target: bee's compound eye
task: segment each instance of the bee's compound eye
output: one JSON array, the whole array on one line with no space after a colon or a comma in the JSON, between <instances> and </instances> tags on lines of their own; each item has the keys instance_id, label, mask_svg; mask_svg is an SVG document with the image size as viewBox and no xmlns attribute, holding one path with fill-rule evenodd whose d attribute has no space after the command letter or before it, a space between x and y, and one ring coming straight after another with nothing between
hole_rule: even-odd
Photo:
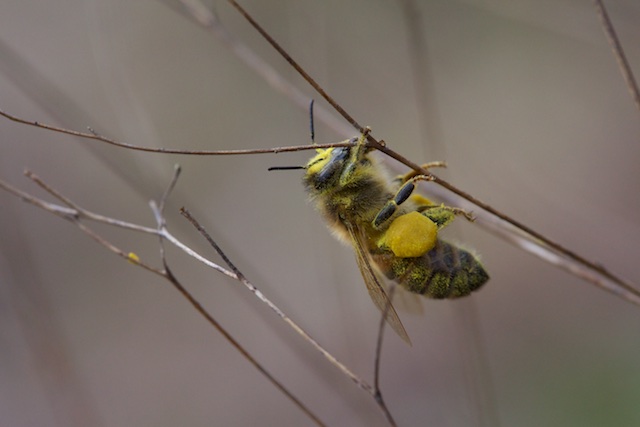
<instances>
[{"instance_id":1,"label":"bee's compound eye","mask_svg":"<svg viewBox=\"0 0 640 427\"><path fill-rule=\"evenodd\" d=\"M331 153L332 159L332 161L342 161L349 157L350 152L349 151L349 147L338 147L333 149Z\"/></svg>"},{"instance_id":2,"label":"bee's compound eye","mask_svg":"<svg viewBox=\"0 0 640 427\"><path fill-rule=\"evenodd\" d=\"M378 245L389 248L396 257L405 258L421 257L435 246L437 237L437 227L435 223L421 214L414 211L398 217L391 224Z\"/></svg>"}]
</instances>

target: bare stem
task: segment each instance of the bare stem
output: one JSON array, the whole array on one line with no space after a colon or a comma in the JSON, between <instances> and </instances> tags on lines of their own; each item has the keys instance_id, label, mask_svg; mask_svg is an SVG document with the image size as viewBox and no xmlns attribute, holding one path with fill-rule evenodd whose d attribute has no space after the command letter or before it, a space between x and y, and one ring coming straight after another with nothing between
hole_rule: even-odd
<instances>
[{"instance_id":1,"label":"bare stem","mask_svg":"<svg viewBox=\"0 0 640 427\"><path fill-rule=\"evenodd\" d=\"M295 146L290 146L261 149L218 150L190 150L170 148L145 147L115 140L98 134L94 131L84 132L77 131L35 121L24 119L1 110L0 115L10 120L18 123L35 127L55 132L98 141L122 148L138 151L167 154L198 155L236 155L259 154L290 152L345 146L351 146L355 143L350 139L336 143L320 144L311 144Z\"/></svg>"},{"instance_id":2,"label":"bare stem","mask_svg":"<svg viewBox=\"0 0 640 427\"><path fill-rule=\"evenodd\" d=\"M604 32L608 40L626 84L637 108L640 112L640 91L632 70L627 59L619 39L602 0L594 0L594 4L596 8Z\"/></svg>"},{"instance_id":3,"label":"bare stem","mask_svg":"<svg viewBox=\"0 0 640 427\"><path fill-rule=\"evenodd\" d=\"M391 304L387 304L381 316L378 328L378 333L375 352L374 367L374 398L385 416L388 422L392 427L397 425L383 398L380 385L380 371L382 351L382 347L387 314L391 308ZM391 303L396 289L396 284L391 284L388 291L388 298Z\"/></svg>"}]
</instances>

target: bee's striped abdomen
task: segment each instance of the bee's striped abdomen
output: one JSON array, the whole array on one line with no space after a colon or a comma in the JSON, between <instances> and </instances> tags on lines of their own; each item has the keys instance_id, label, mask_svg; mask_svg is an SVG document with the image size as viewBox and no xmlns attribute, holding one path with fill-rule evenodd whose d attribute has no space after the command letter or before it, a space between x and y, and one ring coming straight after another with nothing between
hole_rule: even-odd
<instances>
[{"instance_id":1,"label":"bee's striped abdomen","mask_svg":"<svg viewBox=\"0 0 640 427\"><path fill-rule=\"evenodd\" d=\"M413 258L402 258L396 257L389 253L378 253L372 255L377 265L388 278L398 282L411 292L421 294L427 297L439 299L446 298L456 298L468 295L486 283L489 277L479 260L470 252L444 241L438 240L434 248L421 257Z\"/></svg>"}]
</instances>

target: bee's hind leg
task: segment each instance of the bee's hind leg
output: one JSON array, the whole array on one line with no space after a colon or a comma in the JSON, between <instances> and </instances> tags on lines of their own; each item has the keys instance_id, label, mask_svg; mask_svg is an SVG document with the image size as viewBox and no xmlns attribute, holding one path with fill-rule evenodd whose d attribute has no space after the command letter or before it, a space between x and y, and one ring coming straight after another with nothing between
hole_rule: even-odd
<instances>
[{"instance_id":1,"label":"bee's hind leg","mask_svg":"<svg viewBox=\"0 0 640 427\"><path fill-rule=\"evenodd\" d=\"M424 175L416 174L406 180L398 190L392 199L388 201L382 209L377 214L373 222L373 227L378 228L394 214L398 207L400 205L406 201L412 194L418 181L432 181L433 177L429 175Z\"/></svg>"},{"instance_id":2,"label":"bee's hind leg","mask_svg":"<svg viewBox=\"0 0 640 427\"><path fill-rule=\"evenodd\" d=\"M402 184L392 199L388 201L382 209L377 214L373 222L373 227L378 228L394 214L399 206L410 198L418 205L417 211L435 223L440 230L454 220L456 215L462 215L469 221L475 220L472 214L460 208L450 207L443 204L439 205L435 205L432 201L418 194L412 195L418 181L433 181L432 175L424 175L412 170L408 173L395 178ZM441 161L428 162L420 167L427 169L434 167L446 167L446 163Z\"/></svg>"}]
</instances>

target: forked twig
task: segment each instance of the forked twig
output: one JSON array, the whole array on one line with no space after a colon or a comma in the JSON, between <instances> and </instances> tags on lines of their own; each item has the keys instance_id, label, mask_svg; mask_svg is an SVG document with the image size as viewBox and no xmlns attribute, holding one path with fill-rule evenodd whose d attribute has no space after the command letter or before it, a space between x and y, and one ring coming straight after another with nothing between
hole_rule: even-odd
<instances>
[{"instance_id":1,"label":"forked twig","mask_svg":"<svg viewBox=\"0 0 640 427\"><path fill-rule=\"evenodd\" d=\"M168 280L193 307L199 313L250 363L302 411L318 426L326 426L323 422L264 367L236 340L215 319L204 307L180 282L171 271L166 260L162 240L167 239L173 243L176 239L166 230L166 223L163 213L165 202L179 175L180 168L176 167L172 181L163 194L159 203L152 202L151 204L157 223L157 229L137 225L95 214L82 208L50 186L29 170L24 173L38 185L67 206L62 206L42 200L20 190L0 180L1 188L25 201L71 222L91 238L112 252L128 261ZM163 268L154 267L144 262L131 252L124 251L83 223L81 219L86 219L104 223L118 227L157 235L160 239L160 251ZM231 271L228 275L236 277Z\"/></svg>"}]
</instances>

